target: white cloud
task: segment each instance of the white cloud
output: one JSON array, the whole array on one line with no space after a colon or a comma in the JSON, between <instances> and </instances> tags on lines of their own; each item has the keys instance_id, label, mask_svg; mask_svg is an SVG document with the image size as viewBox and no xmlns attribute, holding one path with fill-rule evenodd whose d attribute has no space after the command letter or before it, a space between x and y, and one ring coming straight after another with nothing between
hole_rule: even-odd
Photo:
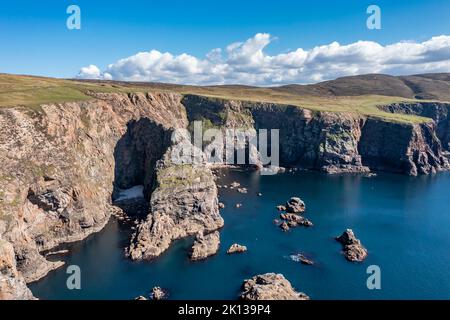
<instances>
[{"instance_id":1,"label":"white cloud","mask_svg":"<svg viewBox=\"0 0 450 320\"><path fill-rule=\"evenodd\" d=\"M231 43L223 50L219 48L213 49L203 59L185 53L178 55L156 51L141 52L111 64L103 71L93 64L81 69L77 78L180 83L185 84L228 84L273 85L292 83L309 83L332 79L342 76L372 73L407 74L426 72L450 72L450 36L438 36L421 43L403 41L385 46L369 41L360 41L343 46L337 42L315 47L309 50L299 48L289 52L271 56L263 51L274 39L269 33L259 33L244 42Z\"/></svg>"}]
</instances>

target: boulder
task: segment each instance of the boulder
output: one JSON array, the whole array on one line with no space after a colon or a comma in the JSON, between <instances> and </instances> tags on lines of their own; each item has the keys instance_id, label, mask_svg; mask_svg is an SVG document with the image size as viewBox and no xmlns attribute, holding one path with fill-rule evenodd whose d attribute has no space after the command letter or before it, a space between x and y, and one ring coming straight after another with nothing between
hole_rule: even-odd
<instances>
[{"instance_id":1,"label":"boulder","mask_svg":"<svg viewBox=\"0 0 450 320\"><path fill-rule=\"evenodd\" d=\"M299 198L297 197L292 197L291 199L286 202L286 211L289 213L303 213L306 209L305 203Z\"/></svg>"},{"instance_id":2,"label":"boulder","mask_svg":"<svg viewBox=\"0 0 450 320\"><path fill-rule=\"evenodd\" d=\"M235 243L227 250L227 254L240 253L246 252L247 251L247 247L239 244Z\"/></svg>"}]
</instances>

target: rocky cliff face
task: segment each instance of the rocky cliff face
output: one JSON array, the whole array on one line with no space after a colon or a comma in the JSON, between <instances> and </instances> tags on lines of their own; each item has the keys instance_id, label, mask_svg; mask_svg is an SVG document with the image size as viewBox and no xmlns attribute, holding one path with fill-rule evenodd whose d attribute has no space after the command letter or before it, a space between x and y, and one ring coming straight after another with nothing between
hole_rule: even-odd
<instances>
[{"instance_id":1,"label":"rocky cliff face","mask_svg":"<svg viewBox=\"0 0 450 320\"><path fill-rule=\"evenodd\" d=\"M191 120L203 120L211 127L228 128L280 129L280 156L283 164L330 172L366 172L370 170L383 170L415 175L449 169L447 154L449 138L448 125L448 106L437 104L429 106L422 104L411 107L401 105L386 107L389 112L410 112L431 117L433 121L421 124L392 123L351 114L315 112L302 108L265 103L231 101L166 93L128 94L92 94L92 100L87 102L44 105L33 108L14 107L0 109L0 238L0 298L33 298L25 284L39 279L63 263L47 261L41 253L62 243L80 240L103 228L115 208L112 204L120 190L143 184L150 213L134 234L128 253L132 259L146 259L156 257L166 250L173 240L202 233L208 234L222 227L223 221L218 212L217 191L212 172L205 164L175 163L171 161L172 152L180 141L173 141L172 136L175 128L188 128Z\"/></svg>"},{"instance_id":2,"label":"rocky cliff face","mask_svg":"<svg viewBox=\"0 0 450 320\"><path fill-rule=\"evenodd\" d=\"M442 146L445 150L450 150L450 103L428 102L422 102L420 103L400 103L384 106L380 106L379 108L384 111L394 113L409 114L416 115L432 119L436 124L436 134L441 142Z\"/></svg>"},{"instance_id":3,"label":"rocky cliff face","mask_svg":"<svg viewBox=\"0 0 450 320\"><path fill-rule=\"evenodd\" d=\"M229 101L216 99L196 97L183 100L188 112L188 116L197 119L206 119L217 126L229 126L227 118L231 110L240 110L241 118L240 122L233 117L233 126L252 126L256 129L279 129L280 162L285 165L324 171L329 173L383 171L394 172L411 175L426 174L449 169L448 155L445 149L448 145L448 107L441 104L419 104L411 107L412 111L408 112L433 118L429 123L416 124L389 122L380 119L363 117L352 113L314 112L305 108L267 103ZM401 112L401 110L409 110L410 106L381 106L390 112ZM208 103L213 107L207 109Z\"/></svg>"},{"instance_id":4,"label":"rocky cliff face","mask_svg":"<svg viewBox=\"0 0 450 320\"><path fill-rule=\"evenodd\" d=\"M0 233L3 251L11 255L11 247L16 261L1 269L2 279L6 278L5 283L15 283L20 284L37 280L62 264L47 261L40 253L62 243L80 240L92 233L100 230L107 222L112 211L111 200L114 189L130 187L137 184L144 185L150 198L156 162L170 147L170 138L173 128L187 127L187 119L179 94L95 94L90 102L45 105L34 108L0 108L0 160L2 164L0 171ZM1 283L1 297L10 297L9 291ZM27 297L26 290L17 292L17 297Z\"/></svg>"}]
</instances>

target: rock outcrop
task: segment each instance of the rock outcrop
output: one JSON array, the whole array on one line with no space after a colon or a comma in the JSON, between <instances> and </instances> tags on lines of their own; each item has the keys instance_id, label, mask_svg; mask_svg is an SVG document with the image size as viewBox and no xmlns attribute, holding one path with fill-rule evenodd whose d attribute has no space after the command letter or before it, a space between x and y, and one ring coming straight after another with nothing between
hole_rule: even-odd
<instances>
[{"instance_id":1,"label":"rock outcrop","mask_svg":"<svg viewBox=\"0 0 450 320\"><path fill-rule=\"evenodd\" d=\"M157 164L155 183L156 187L151 195L150 204L150 212L145 222L139 225L132 239L128 254L133 260L151 259L155 258L168 249L173 240L202 233L207 234L219 229L223 226L224 222L219 213L217 190L213 175L210 169L204 165L174 164L171 158L173 150L172 146Z\"/></svg>"},{"instance_id":2,"label":"rock outcrop","mask_svg":"<svg viewBox=\"0 0 450 320\"><path fill-rule=\"evenodd\" d=\"M194 261L203 260L217 253L220 243L220 235L218 231L216 231L205 235L201 232L197 235L193 245L191 254L190 258Z\"/></svg>"},{"instance_id":3,"label":"rock outcrop","mask_svg":"<svg viewBox=\"0 0 450 320\"><path fill-rule=\"evenodd\" d=\"M247 247L236 243L232 245L231 245L229 249L227 250L227 254L242 253L247 251Z\"/></svg>"},{"instance_id":4,"label":"rock outcrop","mask_svg":"<svg viewBox=\"0 0 450 320\"><path fill-rule=\"evenodd\" d=\"M285 206L287 214L288 213L293 213L295 214L302 213L306 210L306 206L304 202L300 198L296 197L292 197L291 199L286 202L286 206Z\"/></svg>"},{"instance_id":5,"label":"rock outcrop","mask_svg":"<svg viewBox=\"0 0 450 320\"><path fill-rule=\"evenodd\" d=\"M291 213L284 213L280 215L280 217L290 228L300 226L308 227L312 227L313 223L309 220L299 215Z\"/></svg>"},{"instance_id":6,"label":"rock outcrop","mask_svg":"<svg viewBox=\"0 0 450 320\"><path fill-rule=\"evenodd\" d=\"M11 243L10 243L0 238L0 300L31 300L35 299L33 295L26 285L25 279L23 277L17 270L14 249Z\"/></svg>"},{"instance_id":7,"label":"rock outcrop","mask_svg":"<svg viewBox=\"0 0 450 320\"><path fill-rule=\"evenodd\" d=\"M356 237L351 229L347 229L342 235L335 239L343 245L343 252L346 259L352 262L362 262L368 256L367 250Z\"/></svg>"},{"instance_id":8,"label":"rock outcrop","mask_svg":"<svg viewBox=\"0 0 450 320\"><path fill-rule=\"evenodd\" d=\"M244 300L309 300L309 297L305 294L300 292L296 292L289 281L281 274L267 273L268 274L258 275L249 280L245 280L242 286L243 291L240 298Z\"/></svg>"}]
</instances>

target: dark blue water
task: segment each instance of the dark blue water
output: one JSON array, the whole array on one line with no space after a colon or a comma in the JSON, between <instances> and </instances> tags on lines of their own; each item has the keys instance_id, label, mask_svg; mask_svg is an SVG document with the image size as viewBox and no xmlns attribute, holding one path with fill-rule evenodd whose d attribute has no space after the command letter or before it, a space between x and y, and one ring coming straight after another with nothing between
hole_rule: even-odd
<instances>
[{"instance_id":1,"label":"dark blue water","mask_svg":"<svg viewBox=\"0 0 450 320\"><path fill-rule=\"evenodd\" d=\"M236 299L243 279L260 273L275 272L284 274L298 290L305 292L313 299L450 299L450 174L414 178L404 176L383 174L370 178L359 176L332 176L311 172L288 173L274 176L261 176L255 172L232 170L218 184L228 184L236 180L249 189L248 194L241 194L234 190L220 189L221 199L227 206L222 212L226 224L221 233L221 249L217 255L203 262L191 263L187 256L192 240L177 241L162 257L152 262L132 262L124 258L123 251L129 240L129 230L114 220L101 232L82 242L68 246L72 253L64 258L67 265L76 264L82 268L82 290L67 290L65 268L52 272L48 277L30 286L34 294L41 299L128 299L148 294L151 288L157 285L170 290L170 299ZM314 222L314 227L293 229L285 234L272 222L279 215L274 206L284 203L290 196L300 196L308 206L306 217ZM347 262L340 252L342 247L332 238L340 234L347 228L352 228L370 252L367 260L359 264ZM367 275L366 270L369 265L378 265L381 269L381 290L368 290L366 285ZM288 256L302 251L316 261L316 265L308 266L291 261ZM225 251L234 242L246 245L249 250L246 254L228 256ZM235 208L235 203L243 203L242 208ZM258 198L257 192L264 195Z\"/></svg>"}]
</instances>

